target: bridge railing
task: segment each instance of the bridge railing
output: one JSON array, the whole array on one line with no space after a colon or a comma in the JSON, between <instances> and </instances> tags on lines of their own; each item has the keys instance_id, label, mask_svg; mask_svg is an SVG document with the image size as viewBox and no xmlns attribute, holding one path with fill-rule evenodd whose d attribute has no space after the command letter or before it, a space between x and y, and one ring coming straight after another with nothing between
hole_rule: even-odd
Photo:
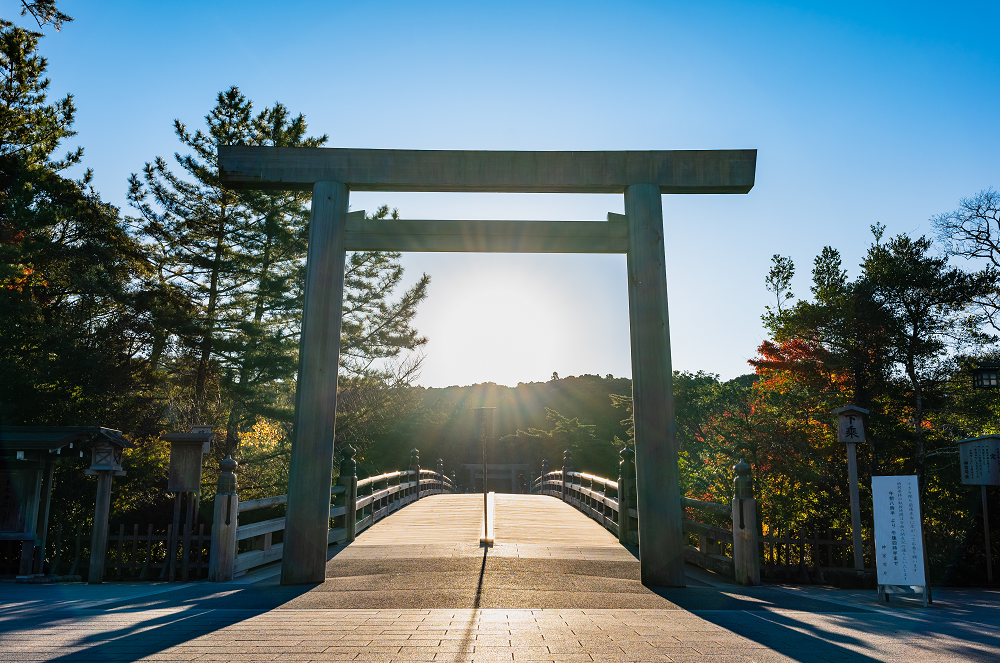
<instances>
[{"instance_id":1,"label":"bridge railing","mask_svg":"<svg viewBox=\"0 0 1000 663\"><path fill-rule=\"evenodd\" d=\"M358 480L356 473L355 450L348 445L344 451L337 485L331 486L331 504L329 514L332 524L327 533L328 544L353 541L358 534L392 513L422 497L435 494L456 492L455 479L444 474L443 461L439 459L436 470L420 469L418 450L412 450L410 469ZM285 516L244 524L239 524L239 515L287 504L287 495L240 502L236 493L235 462L226 458L221 468L210 551L209 581L224 581L253 568L281 559L283 544L271 542L275 533L284 533Z\"/></svg>"},{"instance_id":2,"label":"bridge railing","mask_svg":"<svg viewBox=\"0 0 1000 663\"><path fill-rule=\"evenodd\" d=\"M731 577L745 585L759 584L759 548L756 521L756 504L752 494L749 466L742 462L733 467L736 474L736 496L730 505L680 497L686 515L710 514L715 517L722 516L732 521L732 530L686 517L682 520L682 532L697 537L698 546L685 546L685 561ZM621 453L618 481L572 470L572 454L566 450L562 470L549 471L547 461L543 461L542 473L532 481L531 492L560 498L595 520L618 537L622 544L638 545L638 514L636 509L634 452L626 447ZM620 506L623 501L627 508Z\"/></svg>"}]
</instances>

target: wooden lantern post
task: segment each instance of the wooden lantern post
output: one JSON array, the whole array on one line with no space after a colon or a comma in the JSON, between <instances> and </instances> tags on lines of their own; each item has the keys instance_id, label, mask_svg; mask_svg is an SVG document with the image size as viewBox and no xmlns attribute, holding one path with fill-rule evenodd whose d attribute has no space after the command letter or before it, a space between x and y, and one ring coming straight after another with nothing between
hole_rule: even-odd
<instances>
[{"instance_id":1,"label":"wooden lantern post","mask_svg":"<svg viewBox=\"0 0 1000 663\"><path fill-rule=\"evenodd\" d=\"M987 583L993 585L991 538L990 536L987 485L1000 485L1000 436L985 436L985 437L962 440L959 444L962 461L962 483L973 484L978 483L981 487L987 572ZM974 389L1000 389L1000 363L980 363L972 371ZM971 444L981 440L981 444Z\"/></svg>"},{"instance_id":2,"label":"wooden lantern post","mask_svg":"<svg viewBox=\"0 0 1000 663\"><path fill-rule=\"evenodd\" d=\"M112 482L114 476L126 476L121 466L122 448L113 444L100 436L92 445L92 464L84 473L97 476L97 485L94 522L92 530L91 552L88 576L88 584L99 584L103 582L108 533Z\"/></svg>"}]
</instances>

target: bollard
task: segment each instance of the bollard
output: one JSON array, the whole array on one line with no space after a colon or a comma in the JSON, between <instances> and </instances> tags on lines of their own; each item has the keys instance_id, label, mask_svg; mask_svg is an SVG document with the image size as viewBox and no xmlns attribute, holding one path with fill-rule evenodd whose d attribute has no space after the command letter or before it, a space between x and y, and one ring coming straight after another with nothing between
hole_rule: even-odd
<instances>
[{"instance_id":1,"label":"bollard","mask_svg":"<svg viewBox=\"0 0 1000 663\"><path fill-rule=\"evenodd\" d=\"M415 448L411 450L411 455L409 471L414 473L416 483L415 494L415 499L420 499L420 476L419 453L419 449Z\"/></svg>"},{"instance_id":2,"label":"bollard","mask_svg":"<svg viewBox=\"0 0 1000 663\"><path fill-rule=\"evenodd\" d=\"M218 487L214 503L214 517L212 525L208 581L213 582L225 582L233 579L237 548L238 508L237 481L235 473L237 462L228 456L220 464Z\"/></svg>"},{"instance_id":3,"label":"bollard","mask_svg":"<svg viewBox=\"0 0 1000 663\"><path fill-rule=\"evenodd\" d=\"M564 451L564 455L562 471L562 479L561 488L562 498L565 502L567 496L566 489L566 485L569 471L570 473L573 469L572 462L572 452L568 449Z\"/></svg>"},{"instance_id":4,"label":"bollard","mask_svg":"<svg viewBox=\"0 0 1000 663\"><path fill-rule=\"evenodd\" d=\"M735 474L734 487L734 497L732 505L733 525L733 556L736 582L742 585L749 586L760 584L759 554L756 515L756 503L753 493L751 467L741 460L733 469Z\"/></svg>"},{"instance_id":5,"label":"bollard","mask_svg":"<svg viewBox=\"0 0 1000 663\"><path fill-rule=\"evenodd\" d=\"M635 452L626 445L619 453L620 457L618 483L618 510L619 542L623 545L629 545L628 535L631 525L630 511L635 484Z\"/></svg>"},{"instance_id":6,"label":"bollard","mask_svg":"<svg viewBox=\"0 0 1000 663\"><path fill-rule=\"evenodd\" d=\"M345 487L345 491L343 495L343 505L345 506L344 525L348 544L356 539L357 519L357 464L354 458L357 450L347 443L341 450L343 456L340 465L338 484Z\"/></svg>"}]
</instances>

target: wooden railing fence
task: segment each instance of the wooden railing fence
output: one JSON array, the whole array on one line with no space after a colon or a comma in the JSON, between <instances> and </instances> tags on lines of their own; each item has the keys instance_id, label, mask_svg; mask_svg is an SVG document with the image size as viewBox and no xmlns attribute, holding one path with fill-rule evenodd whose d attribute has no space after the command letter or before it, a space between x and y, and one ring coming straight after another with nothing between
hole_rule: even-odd
<instances>
[{"instance_id":1,"label":"wooden railing fence","mask_svg":"<svg viewBox=\"0 0 1000 663\"><path fill-rule=\"evenodd\" d=\"M740 462L734 469L736 473L736 496L731 505L706 502L682 497L680 502L690 516L699 512L728 517L733 522L732 530L688 518L682 520L682 531L697 538L698 546L685 546L685 561L729 576L744 585L760 584L760 572L756 518L756 503L753 497L749 466ZM531 492L560 498L595 520L618 537L622 545L642 545L638 538L635 490L635 453L626 447L620 453L618 481L572 470L572 452L565 450L562 470L549 471L548 461L543 461L541 474L532 481Z\"/></svg>"},{"instance_id":2,"label":"wooden railing fence","mask_svg":"<svg viewBox=\"0 0 1000 663\"><path fill-rule=\"evenodd\" d=\"M185 523L172 556L169 552L173 541L171 524L161 531L154 531L154 525L111 528L106 548L104 579L151 579L188 581L208 575L212 580L229 579L259 566L281 559L285 521L284 516L240 524L240 516L249 521L254 514L287 504L287 494L240 502L236 493L235 462L227 458L222 464L218 491L215 501L215 521L211 532L207 532L204 524L198 524L195 532ZM355 450L348 445L344 450L339 481L331 490L329 543L352 541L358 534L402 507L428 495L457 492L454 477L445 476L442 459L434 470L419 468L419 450L412 450L410 469L357 480ZM44 555L48 580L78 576L88 570L91 553L91 534L80 525L67 532L60 523L51 530ZM20 563L20 541L1 540L0 548L0 575L15 573Z\"/></svg>"},{"instance_id":3,"label":"wooden railing fence","mask_svg":"<svg viewBox=\"0 0 1000 663\"><path fill-rule=\"evenodd\" d=\"M191 532L186 525L179 539L172 564L168 553L172 539L172 524L161 531L155 531L152 524L142 527L136 524L129 528L120 523L116 529L111 528L106 547L104 579L167 579L179 577L183 581L204 576L208 569L210 535L200 523L196 532ZM44 559L44 574L37 576L36 582L77 578L88 573L91 554L92 532L85 532L81 524L65 529L61 523L50 529ZM0 574L9 574L14 572L0 563Z\"/></svg>"},{"instance_id":4,"label":"wooden railing fence","mask_svg":"<svg viewBox=\"0 0 1000 663\"><path fill-rule=\"evenodd\" d=\"M834 578L825 577L832 572L842 575L856 576L853 553L853 537L848 529L812 528L812 532L801 526L796 532L772 528L760 537L762 564L762 572L768 579L816 582L839 582ZM864 542L865 571L874 574L875 568L868 568L874 549L873 541L869 540Z\"/></svg>"},{"instance_id":5,"label":"wooden railing fence","mask_svg":"<svg viewBox=\"0 0 1000 663\"><path fill-rule=\"evenodd\" d=\"M350 542L361 532L406 505L427 495L456 492L454 481L443 472L443 461L439 460L436 470L421 469L419 465L419 450L412 450L410 469L358 480L354 449L348 444L344 449L337 486L331 488L330 524L327 543ZM287 503L287 495L266 498L240 503L236 494L235 461L226 458L221 468L212 535L209 580L225 581L256 567L281 559L283 543L275 541L275 536L283 538L285 523L284 516L240 525L238 515Z\"/></svg>"}]
</instances>

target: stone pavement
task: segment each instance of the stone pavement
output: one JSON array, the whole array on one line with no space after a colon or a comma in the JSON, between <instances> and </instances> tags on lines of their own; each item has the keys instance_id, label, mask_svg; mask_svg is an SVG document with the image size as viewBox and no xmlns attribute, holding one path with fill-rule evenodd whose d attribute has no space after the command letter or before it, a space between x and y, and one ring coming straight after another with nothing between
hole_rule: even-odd
<instances>
[{"instance_id":1,"label":"stone pavement","mask_svg":"<svg viewBox=\"0 0 1000 663\"><path fill-rule=\"evenodd\" d=\"M936 590L934 605L925 610L916 599L901 599L880 607L875 593L800 586L739 587L700 569L690 567L687 589L646 588L640 584L634 551L623 549L599 526L558 500L497 495L497 547L486 552L468 539L479 537L475 496L444 496L419 501L374 526L349 547L331 547L326 582L318 586L280 587L276 567L261 569L230 583L129 583L38 585L0 584L0 661L311 661L965 661L1000 661L1000 592L980 590ZM442 517L441 508L452 507L452 517Z\"/></svg>"}]
</instances>

